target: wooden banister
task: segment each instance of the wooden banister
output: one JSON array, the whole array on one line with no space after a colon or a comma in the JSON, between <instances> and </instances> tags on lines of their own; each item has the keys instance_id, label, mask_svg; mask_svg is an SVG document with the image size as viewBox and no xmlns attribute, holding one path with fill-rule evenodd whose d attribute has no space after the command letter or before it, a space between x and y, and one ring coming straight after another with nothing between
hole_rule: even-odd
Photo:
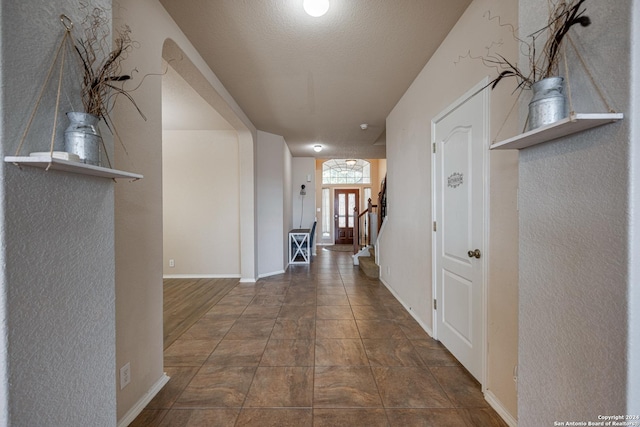
<instances>
[{"instance_id":1,"label":"wooden banister","mask_svg":"<svg viewBox=\"0 0 640 427\"><path fill-rule=\"evenodd\" d=\"M361 225L360 221L362 217L366 214L371 213L375 213L375 209L379 206L372 204L372 200L370 197L367 202L367 208L360 213L357 207L354 208L354 216L355 220L354 227L354 253L356 253L360 250L360 246L366 246L370 244L369 240L371 235L371 219L366 224L366 238L363 243L360 241Z\"/></svg>"},{"instance_id":2,"label":"wooden banister","mask_svg":"<svg viewBox=\"0 0 640 427\"><path fill-rule=\"evenodd\" d=\"M381 184L381 190L378 194L378 204L374 205L371 198L368 199L367 204L367 208L360 212L357 205L354 208L354 225L353 230L354 234L353 239L353 246L354 254L360 250L360 221L363 216L368 213L375 213L374 210L377 209L377 231L379 231L381 227L383 219L386 215L386 175ZM366 232L367 239L371 239L371 219L366 223L367 229L367 234ZM370 244L370 241L365 241L364 245Z\"/></svg>"},{"instance_id":3,"label":"wooden banister","mask_svg":"<svg viewBox=\"0 0 640 427\"><path fill-rule=\"evenodd\" d=\"M354 208L354 217L353 238L353 253L356 254L359 250L359 219L360 217L357 204Z\"/></svg>"},{"instance_id":4,"label":"wooden banister","mask_svg":"<svg viewBox=\"0 0 640 427\"><path fill-rule=\"evenodd\" d=\"M362 217L364 215L369 212L373 213L373 209L378 207L378 205L373 205L371 202L371 198L369 198L368 201L368 206L363 212L358 215L358 218Z\"/></svg>"}]
</instances>

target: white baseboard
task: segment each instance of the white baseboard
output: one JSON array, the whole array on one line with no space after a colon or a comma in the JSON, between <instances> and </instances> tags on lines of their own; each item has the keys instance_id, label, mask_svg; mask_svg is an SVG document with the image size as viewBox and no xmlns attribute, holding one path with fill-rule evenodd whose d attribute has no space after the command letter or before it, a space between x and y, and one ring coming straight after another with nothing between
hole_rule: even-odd
<instances>
[{"instance_id":1,"label":"white baseboard","mask_svg":"<svg viewBox=\"0 0 640 427\"><path fill-rule=\"evenodd\" d=\"M485 399L490 405L502 418L509 427L517 427L518 424L516 419L512 416L502 404L499 400L492 392L487 390L484 394Z\"/></svg>"},{"instance_id":2,"label":"white baseboard","mask_svg":"<svg viewBox=\"0 0 640 427\"><path fill-rule=\"evenodd\" d=\"M268 273L260 274L258 277L259 279L281 274L283 274L286 272L283 270L279 271L277 271Z\"/></svg>"},{"instance_id":3,"label":"white baseboard","mask_svg":"<svg viewBox=\"0 0 640 427\"><path fill-rule=\"evenodd\" d=\"M430 337L433 337L433 331L419 319L416 317L414 312L404 303L396 292L387 284L383 278L378 278L385 286L394 296L406 310L413 318L425 331Z\"/></svg>"},{"instance_id":4,"label":"white baseboard","mask_svg":"<svg viewBox=\"0 0 640 427\"><path fill-rule=\"evenodd\" d=\"M117 427L126 427L130 425L135 419L144 409L155 396L159 393L162 388L166 385L170 378L164 372L161 377L141 398L121 419L117 424Z\"/></svg>"},{"instance_id":5,"label":"white baseboard","mask_svg":"<svg viewBox=\"0 0 640 427\"><path fill-rule=\"evenodd\" d=\"M163 275L163 279L219 279L217 278L224 279L234 279L242 277L238 274L166 274L168 275Z\"/></svg>"},{"instance_id":6,"label":"white baseboard","mask_svg":"<svg viewBox=\"0 0 640 427\"><path fill-rule=\"evenodd\" d=\"M242 278L238 281L241 283L256 283L257 280L254 278Z\"/></svg>"},{"instance_id":7,"label":"white baseboard","mask_svg":"<svg viewBox=\"0 0 640 427\"><path fill-rule=\"evenodd\" d=\"M517 427L517 421L502 404L500 401L492 392L487 390L484 394L485 399L490 405L510 427ZM433 337L433 333L432 329L423 324L420 319L416 318L414 314L401 300L394 290L381 278L379 279L403 306L412 317L416 320L429 336Z\"/></svg>"}]
</instances>

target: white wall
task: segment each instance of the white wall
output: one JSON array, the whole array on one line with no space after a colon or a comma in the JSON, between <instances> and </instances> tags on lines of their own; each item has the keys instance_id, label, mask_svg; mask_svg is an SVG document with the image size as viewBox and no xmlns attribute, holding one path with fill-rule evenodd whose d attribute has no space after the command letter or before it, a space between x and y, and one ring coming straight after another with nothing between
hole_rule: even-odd
<instances>
[{"instance_id":1,"label":"white wall","mask_svg":"<svg viewBox=\"0 0 640 427\"><path fill-rule=\"evenodd\" d=\"M637 13L638 1L615 1L615 8L606 2L586 2L587 14L592 20L592 26L572 29L571 36L579 46L597 83L615 110L625 113L625 120L520 151L520 352L519 399L520 427L550 425L556 420L597 421L598 415L637 413L637 400L634 413L628 406L627 390L638 390L638 384L627 384L629 370L640 362L636 359L627 359L629 344L628 333L635 330L637 340L637 317L629 329L628 318L634 318L628 298L639 283L630 281L629 268L638 262L629 258L629 198L630 188L629 159L631 147L637 144L629 135L635 120L629 97L631 75L637 83L637 71L629 53L631 40L638 40L638 28L632 29L632 2ZM580 63L569 49L573 102L577 112L606 111ZM546 0L520 1L520 27L524 35L546 24Z\"/></svg>"},{"instance_id":2,"label":"white wall","mask_svg":"<svg viewBox=\"0 0 640 427\"><path fill-rule=\"evenodd\" d=\"M108 179L30 168L20 169L3 161L0 165L0 193L2 200L0 211L0 302L0 317L3 333L0 342L0 398L0 425L31 426L113 426L116 421L115 373L114 254L114 185L136 185L125 181L117 184ZM64 33L58 16L63 12L78 24L84 15L78 9L77 1L63 0L54 3L38 0L17 2L2 0L0 22L2 54L0 62L0 77L2 121L0 127L1 155L13 155L37 98L48 68ZM22 154L47 150L55 108L56 84L47 87L37 116ZM63 130L67 123L63 113L80 104L78 81L81 77L74 65L75 57L68 55L67 77L64 81L55 146L61 150ZM93 1L89 4L110 8L111 1ZM112 141L105 135L109 147Z\"/></svg>"},{"instance_id":3,"label":"white wall","mask_svg":"<svg viewBox=\"0 0 640 427\"><path fill-rule=\"evenodd\" d=\"M510 59L517 55L515 42L508 29L488 19L487 11L491 11L491 16L500 16L501 22L517 23L517 4L496 0L476 0L468 8L437 51L387 118L387 184L388 216L384 234L379 241L381 280L390 287L427 331L432 332L432 304L431 147L431 120L488 75L494 75L494 70L484 67L481 62L470 57L482 55L488 46L499 44L499 52ZM517 418L517 394L512 371L517 363L517 313L518 291L517 274L518 226L516 206L517 182L517 152L490 152L490 210L487 297L487 338L490 349L487 362L486 395L501 414L512 421ZM505 84L490 93L490 130L491 140L508 138L516 132L517 114L508 113L517 100L512 95L513 86Z\"/></svg>"},{"instance_id":4,"label":"white wall","mask_svg":"<svg viewBox=\"0 0 640 427\"><path fill-rule=\"evenodd\" d=\"M315 203L316 191L315 158L307 158L297 157L292 159L292 212L293 228L311 228L316 216L316 207ZM301 185L305 185L306 195L300 196Z\"/></svg>"},{"instance_id":5,"label":"white wall","mask_svg":"<svg viewBox=\"0 0 640 427\"><path fill-rule=\"evenodd\" d=\"M164 130L162 148L163 188L163 268L165 277L240 277L238 138L236 131L176 131ZM168 264L171 258L176 263L173 268Z\"/></svg>"},{"instance_id":6,"label":"white wall","mask_svg":"<svg viewBox=\"0 0 640 427\"><path fill-rule=\"evenodd\" d=\"M376 184L380 185L382 181L385 177L387 172L387 160L385 159L379 159L378 162L378 183Z\"/></svg>"},{"instance_id":7,"label":"white wall","mask_svg":"<svg viewBox=\"0 0 640 427\"><path fill-rule=\"evenodd\" d=\"M162 177L161 142L162 138L161 109L162 77L158 75L148 77L135 93L135 99L148 118L143 122L128 105L121 103L113 114L119 125L119 132L127 147L126 153L120 146L116 146L116 164L143 174L145 178L133 186L119 187L116 192L115 246L116 254L116 368L131 362L131 382L124 390L117 390L118 420L124 421L145 403L145 397L164 381L163 367L162 298ZM129 56L124 67L139 70L139 75L163 73L162 58L171 62L173 68L238 132L239 153L240 268L242 280L252 281L256 278L255 205L255 176L254 172L256 131L254 127L157 0L120 0L113 10L118 23L129 25L139 46Z\"/></svg>"},{"instance_id":8,"label":"white wall","mask_svg":"<svg viewBox=\"0 0 640 427\"><path fill-rule=\"evenodd\" d=\"M285 269L288 264L288 231L294 228L293 223L293 185L292 180L293 158L288 148L283 151L284 172L283 170L284 182L283 221L283 229L284 233L283 238L284 244L282 249L283 253L283 258L286 262Z\"/></svg>"},{"instance_id":9,"label":"white wall","mask_svg":"<svg viewBox=\"0 0 640 427\"><path fill-rule=\"evenodd\" d=\"M263 277L284 272L287 258L281 248L286 247L285 234L289 229L284 229L285 194L290 198L289 194L285 193L286 171L285 163L287 162L286 153L290 153L283 137L258 130L258 143L257 168L258 182L257 186L258 198L257 206L258 224L258 275Z\"/></svg>"}]
</instances>

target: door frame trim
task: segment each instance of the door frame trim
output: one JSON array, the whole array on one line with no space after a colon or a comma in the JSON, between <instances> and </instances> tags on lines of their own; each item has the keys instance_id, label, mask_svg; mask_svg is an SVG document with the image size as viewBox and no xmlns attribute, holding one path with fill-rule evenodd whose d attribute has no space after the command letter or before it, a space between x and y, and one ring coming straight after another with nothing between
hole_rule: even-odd
<instances>
[{"instance_id":1,"label":"door frame trim","mask_svg":"<svg viewBox=\"0 0 640 427\"><path fill-rule=\"evenodd\" d=\"M474 96L482 96L483 110L483 118L485 131L483 137L484 146L482 164L484 169L483 180L483 234L480 249L483 254L481 259L483 271L481 288L482 296L482 308L481 312L482 324L482 347L481 376L480 381L483 393L487 392L488 362L488 314L487 310L488 304L488 293L487 289L489 260L490 256L489 249L490 223L490 202L489 198L490 168L490 157L489 152L490 134L490 92L487 87L489 80L487 76L434 117L431 121L431 145L437 142L435 136L436 125L446 117ZM431 216L432 224L436 219L436 156L430 148L431 164ZM432 299L437 300L436 242L435 232L431 231L432 253L431 257L432 273ZM433 338L438 340L437 313L431 302Z\"/></svg>"}]
</instances>

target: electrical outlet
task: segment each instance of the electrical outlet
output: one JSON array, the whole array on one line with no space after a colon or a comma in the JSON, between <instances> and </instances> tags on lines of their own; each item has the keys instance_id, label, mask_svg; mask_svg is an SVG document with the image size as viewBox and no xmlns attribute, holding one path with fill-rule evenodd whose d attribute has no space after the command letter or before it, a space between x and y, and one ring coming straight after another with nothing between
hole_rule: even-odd
<instances>
[{"instance_id":1,"label":"electrical outlet","mask_svg":"<svg viewBox=\"0 0 640 427\"><path fill-rule=\"evenodd\" d=\"M169 262L169 266L170 268L174 268L175 266L175 261L174 259L170 259Z\"/></svg>"},{"instance_id":2,"label":"electrical outlet","mask_svg":"<svg viewBox=\"0 0 640 427\"><path fill-rule=\"evenodd\" d=\"M121 367L120 370L120 388L121 390L125 388L131 381L131 375L130 364L128 361L128 363Z\"/></svg>"}]
</instances>

